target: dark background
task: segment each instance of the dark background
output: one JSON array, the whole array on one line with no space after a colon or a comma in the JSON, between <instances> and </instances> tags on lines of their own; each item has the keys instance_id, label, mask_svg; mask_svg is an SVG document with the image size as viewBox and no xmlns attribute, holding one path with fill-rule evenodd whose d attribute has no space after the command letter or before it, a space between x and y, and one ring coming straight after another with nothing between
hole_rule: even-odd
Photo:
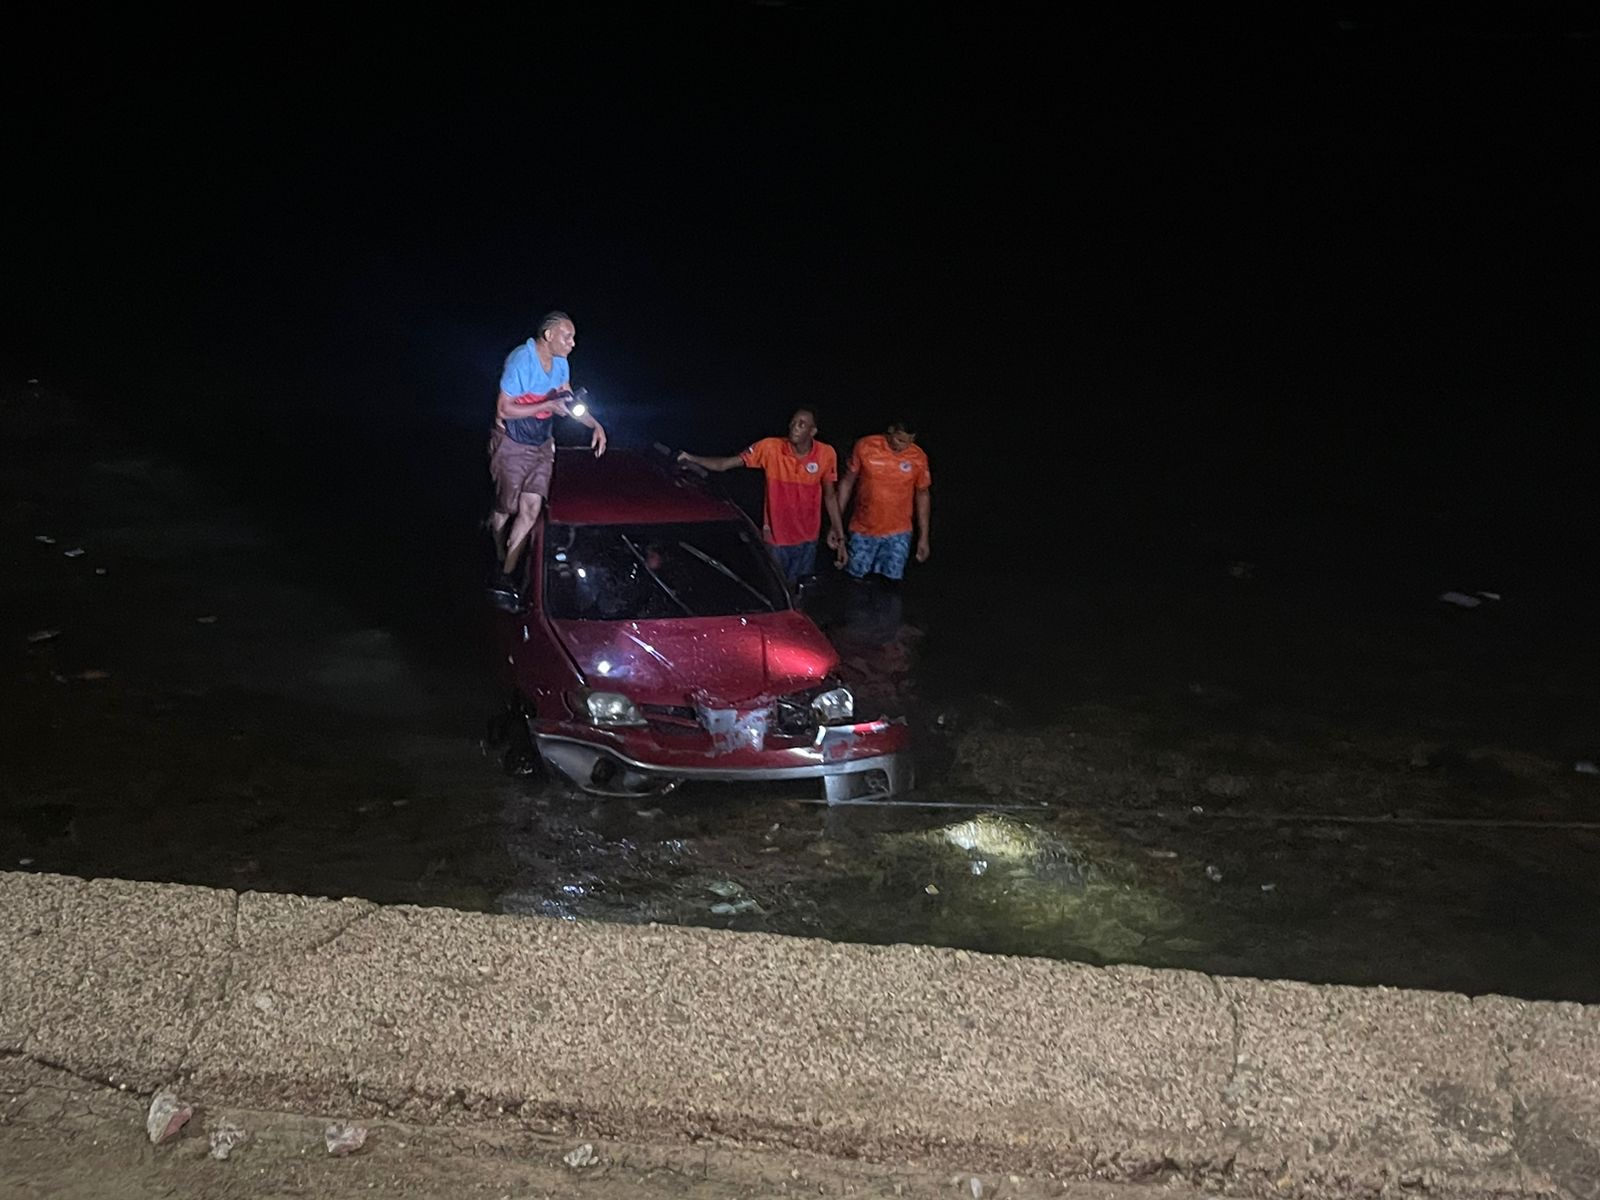
<instances>
[{"instance_id":1,"label":"dark background","mask_svg":"<svg viewBox=\"0 0 1600 1200\"><path fill-rule=\"evenodd\" d=\"M798 3L537 7L492 23L449 11L194 16L31 14L6 63L8 229L0 366L69 394L85 413L155 440L287 527L355 595L477 600L477 571L437 570L437 554L478 555L489 486L482 451L501 359L549 307L576 318L575 380L591 387L614 442L732 453L809 403L840 453L895 412L914 413L936 474L934 576L1003 590L1014 576L1137 574L1175 561L1251 560L1342 587L1425 590L1582 586L1591 554L1596 372L1595 120L1600 24L1593 7L1288 5L1266 18L1215 5L1182 18L1139 4L1092 16L1050 8Z\"/></svg>"}]
</instances>

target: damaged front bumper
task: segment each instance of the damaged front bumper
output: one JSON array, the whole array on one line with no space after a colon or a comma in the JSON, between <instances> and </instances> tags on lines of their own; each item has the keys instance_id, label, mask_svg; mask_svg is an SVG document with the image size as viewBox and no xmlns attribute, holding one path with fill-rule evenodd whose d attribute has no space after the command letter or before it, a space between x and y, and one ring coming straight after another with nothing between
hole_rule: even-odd
<instances>
[{"instance_id":1,"label":"damaged front bumper","mask_svg":"<svg viewBox=\"0 0 1600 1200\"><path fill-rule=\"evenodd\" d=\"M621 797L665 794L685 780L750 781L820 780L824 799L831 803L878 796L894 796L912 789L915 777L905 721L882 719L818 727L813 738L791 744L769 737L761 745L737 744L708 733L690 739L676 733L669 740L649 728L604 729L564 722L532 722L532 738L545 765L590 794Z\"/></svg>"}]
</instances>

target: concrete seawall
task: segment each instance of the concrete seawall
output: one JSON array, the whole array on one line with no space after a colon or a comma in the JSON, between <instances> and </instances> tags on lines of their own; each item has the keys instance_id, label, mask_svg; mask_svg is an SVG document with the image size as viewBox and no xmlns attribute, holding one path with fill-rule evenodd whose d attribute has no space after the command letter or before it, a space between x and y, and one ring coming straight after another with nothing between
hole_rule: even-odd
<instances>
[{"instance_id":1,"label":"concrete seawall","mask_svg":"<svg viewBox=\"0 0 1600 1200\"><path fill-rule=\"evenodd\" d=\"M1333 1196L1412 1188L1436 1196L1600 1196L1600 1007L1377 988L1326 987L1134 968L1103 968L905 945L880 947L692 928L615 926L122 881L0 873L0 1054L145 1093L180 1080L186 1096L207 1103L433 1121L574 1122L600 1136L672 1141L706 1137L888 1162L917 1162L1088 1179L1148 1179L1170 1171L1235 1194Z\"/></svg>"}]
</instances>

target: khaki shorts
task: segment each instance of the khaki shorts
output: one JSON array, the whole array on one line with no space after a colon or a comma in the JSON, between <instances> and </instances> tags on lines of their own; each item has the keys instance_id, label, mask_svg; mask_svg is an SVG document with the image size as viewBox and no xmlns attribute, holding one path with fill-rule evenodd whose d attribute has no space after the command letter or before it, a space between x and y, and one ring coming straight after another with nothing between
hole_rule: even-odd
<instances>
[{"instance_id":1,"label":"khaki shorts","mask_svg":"<svg viewBox=\"0 0 1600 1200\"><path fill-rule=\"evenodd\" d=\"M555 454L555 440L551 438L536 446L513 441L502 428L491 431L488 447L490 473L495 485L495 507L498 512L511 514L518 510L520 497L527 494L536 494L547 499Z\"/></svg>"}]
</instances>

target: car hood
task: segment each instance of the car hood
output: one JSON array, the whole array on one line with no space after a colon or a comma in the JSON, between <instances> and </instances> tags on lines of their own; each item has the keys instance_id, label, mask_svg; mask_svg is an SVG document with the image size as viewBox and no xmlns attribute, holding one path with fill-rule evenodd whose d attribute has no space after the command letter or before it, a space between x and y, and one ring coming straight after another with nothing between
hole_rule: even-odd
<instances>
[{"instance_id":1,"label":"car hood","mask_svg":"<svg viewBox=\"0 0 1600 1200\"><path fill-rule=\"evenodd\" d=\"M731 707L796 691L821 681L839 663L836 651L812 621L801 613L789 611L770 614L629 622L555 621L550 622L592 689L605 689L609 684L639 703L668 705L703 704Z\"/></svg>"}]
</instances>

